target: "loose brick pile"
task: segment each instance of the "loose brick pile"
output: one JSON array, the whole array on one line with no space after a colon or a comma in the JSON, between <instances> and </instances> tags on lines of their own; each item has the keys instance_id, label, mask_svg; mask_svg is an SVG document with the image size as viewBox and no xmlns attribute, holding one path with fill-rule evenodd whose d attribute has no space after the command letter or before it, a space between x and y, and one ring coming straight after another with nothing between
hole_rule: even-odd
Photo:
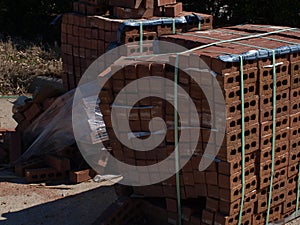
<instances>
[{"instance_id":1,"label":"loose brick pile","mask_svg":"<svg viewBox=\"0 0 300 225\"><path fill-rule=\"evenodd\" d=\"M291 30L280 33L258 38L250 38L243 41L221 44L194 51L191 55L182 55L179 59L179 66L182 61L191 68L195 67L192 57L200 57L217 75L217 79L223 91L225 99L227 116L226 125L226 134L221 148L213 164L204 172L198 172L198 166L210 136L215 134L208 129L213 128L210 119L210 112L207 100L192 80L188 78L184 72L179 74L179 84L189 93L196 105L202 127L209 128L201 130L201 135L195 153L191 159L180 172L180 185L182 201L196 199L205 203L205 207L199 211L200 207L195 210L191 206L183 204L183 219L186 224L238 224L242 190L241 169L241 115L240 66L239 62L228 63L220 60L219 56L226 54L240 54L255 50L257 45L262 49L266 48L273 49L289 45L285 42L300 44L298 33ZM273 71L271 54L265 58L248 60L244 61L245 99L245 148L246 152L245 161L245 200L243 210L242 224L265 224L268 202L268 194L270 189L272 133L272 101ZM296 205L298 178L298 167L300 160L299 146L300 116L299 110L300 78L300 51L276 55L277 96L276 117L276 137L273 190L269 222L278 221L291 215L296 209ZM113 155L120 160L128 164L142 166L151 165L164 159L174 150L174 119L173 108L163 100L154 98L148 98L141 101L137 104L146 108L132 109L129 116L132 132L147 132L150 119L157 117L163 118L168 127L166 138L157 149L148 153L132 151L121 144L112 129L111 114L111 105L121 89L135 80L147 76L159 76L174 80L174 68L166 63L159 64L155 62L137 63L120 69L118 65L112 67L113 72L119 70L109 81L98 97L102 100L100 105L111 141ZM245 25L216 29L211 31L161 36L161 40L177 43L189 48L193 48L221 40L227 40L241 37L255 33L264 33L277 30L281 28L262 26ZM164 182L150 186L133 188L134 194L149 198L165 198L169 224L177 224L176 179L172 177ZM207 85L214 87L213 81L208 81ZM184 100L179 97L179 104L184 104ZM170 56L170 61L174 60L174 56ZM157 87L153 92L157 91L162 87ZM143 175L137 179L143 180ZM116 120L123 120L119 116ZM179 150L184 154L184 149Z\"/></svg>"},{"instance_id":2,"label":"loose brick pile","mask_svg":"<svg viewBox=\"0 0 300 225\"><path fill-rule=\"evenodd\" d=\"M28 99L24 106L13 107L15 112L13 117L19 125L13 130L0 129L0 164L5 163L14 167L14 172L19 176L25 178L26 182L33 183L47 181L68 181L72 183L80 183L88 180L94 177L96 174L86 163L76 145L67 146L54 152L48 152L48 149L40 149L40 153L39 156L33 156L26 160L20 160L22 156L29 147L35 140L40 138L39 135L46 130L47 130L51 122L55 119L55 115L60 113L60 110L64 110L65 103L74 97L72 93L68 93L58 97L52 97L41 100L40 95L32 100ZM52 117L45 119L46 118L40 119L40 118L46 112ZM47 142L51 141L51 137L47 137L44 141ZM105 166L107 162L104 158L101 165ZM34 124L36 125L35 129L31 131L30 127ZM65 137L61 136L63 143ZM50 110L52 113L50 113L46 110ZM61 118L59 119L63 120L66 118Z\"/></svg>"},{"instance_id":3,"label":"loose brick pile","mask_svg":"<svg viewBox=\"0 0 300 225\"><path fill-rule=\"evenodd\" d=\"M136 42L140 40L140 32L139 27L134 27L126 26L123 30L119 30L120 26L129 20L113 16L113 12L105 15L100 13L85 13L79 10L77 5L87 5L86 1L80 1L74 3L73 13L64 14L62 22L61 47L63 63L63 75L64 87L68 90L75 88L78 84L82 75L91 64L93 62L107 51L113 43L118 44L128 44L128 51L124 53L119 53L122 55L128 55L128 52L132 54L139 52L139 46ZM111 0L109 3L119 9L126 6L134 6L140 2L141 5L148 4L160 5L154 8L159 9L164 8L168 11L173 11L168 9L181 4L181 3L172 4L177 1L171 0L160 1L156 0L152 1L139 0L125 1L115 1ZM165 34L172 34L172 24L163 24L159 25L144 26L143 31L143 37L144 41L153 40ZM198 22L196 17L185 24L176 24L176 32L186 32L198 29ZM212 29L212 23L213 19L211 15L199 14L198 12L196 15L201 17L201 29L204 30ZM181 10L178 17L193 15L191 12L184 12ZM161 15L150 16L151 19L158 19ZM151 45L144 51L147 52L152 51ZM144 21L141 16L135 21L140 22ZM120 40L118 40L118 29L120 33ZM96 3L92 6L98 6L102 4ZM147 48L146 44L143 48Z\"/></svg>"}]
</instances>

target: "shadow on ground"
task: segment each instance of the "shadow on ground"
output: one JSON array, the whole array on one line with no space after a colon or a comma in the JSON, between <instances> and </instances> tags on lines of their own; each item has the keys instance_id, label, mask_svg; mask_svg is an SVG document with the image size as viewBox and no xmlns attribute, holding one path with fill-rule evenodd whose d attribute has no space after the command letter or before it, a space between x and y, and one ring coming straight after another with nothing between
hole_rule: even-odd
<instances>
[{"instance_id":1,"label":"shadow on ground","mask_svg":"<svg viewBox=\"0 0 300 225\"><path fill-rule=\"evenodd\" d=\"M102 187L79 194L43 204L28 208L20 211L14 212L10 212L2 214L2 217L6 218L6 220L0 222L1 225L61 225L88 225L92 224L111 203L115 195L113 189L109 187Z\"/></svg>"}]
</instances>

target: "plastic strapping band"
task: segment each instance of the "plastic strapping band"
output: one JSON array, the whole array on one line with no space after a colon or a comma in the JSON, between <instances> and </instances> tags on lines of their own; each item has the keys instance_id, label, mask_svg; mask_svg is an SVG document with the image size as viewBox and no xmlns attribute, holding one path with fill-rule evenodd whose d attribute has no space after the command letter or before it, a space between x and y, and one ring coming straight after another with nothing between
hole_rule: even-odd
<instances>
[{"instance_id":1,"label":"plastic strapping band","mask_svg":"<svg viewBox=\"0 0 300 225\"><path fill-rule=\"evenodd\" d=\"M140 26L140 53L143 53L143 24L141 21Z\"/></svg>"},{"instance_id":2,"label":"plastic strapping band","mask_svg":"<svg viewBox=\"0 0 300 225\"><path fill-rule=\"evenodd\" d=\"M300 190L300 164L299 162L298 175L298 184L297 193L296 208L296 216L300 215L299 214L299 204Z\"/></svg>"},{"instance_id":3,"label":"plastic strapping band","mask_svg":"<svg viewBox=\"0 0 300 225\"><path fill-rule=\"evenodd\" d=\"M270 32L261 34L251 35L249 36L232 39L229 39L220 41L216 41L216 42L200 46L186 51L181 52L180 54L184 54L191 53L195 51L207 48L213 46L226 43L233 43L233 42L245 40L253 38L257 38L267 36L272 34L281 33L286 31L298 29L296 28L286 28L288 29L284 29ZM158 54L151 54L144 56L129 56L124 58L127 59L131 59L144 58L148 58L154 56L160 55L163 56L167 55L178 54L173 52L174 53ZM242 44L240 43L235 43L238 44Z\"/></svg>"},{"instance_id":4,"label":"plastic strapping band","mask_svg":"<svg viewBox=\"0 0 300 225\"><path fill-rule=\"evenodd\" d=\"M241 225L242 223L243 210L245 195L245 107L244 109L245 104L244 87L244 71L243 67L244 67L243 61L243 57L241 55L240 57L240 72L241 80L240 84L241 94L241 101L242 125L242 136L241 140L242 144L242 197L240 205L239 220L238 225Z\"/></svg>"},{"instance_id":5,"label":"plastic strapping band","mask_svg":"<svg viewBox=\"0 0 300 225\"><path fill-rule=\"evenodd\" d=\"M270 212L272 200L273 183L274 175L274 169L275 165L274 164L275 158L275 154L276 130L276 112L277 114L276 105L276 81L277 83L276 74L276 57L274 49L273 51L273 107L272 132L272 163L271 170L270 185L268 203L268 207L266 219L266 225L268 225L269 221Z\"/></svg>"},{"instance_id":6,"label":"plastic strapping band","mask_svg":"<svg viewBox=\"0 0 300 225\"><path fill-rule=\"evenodd\" d=\"M176 34L176 23L175 19L173 19L172 28L172 33L175 34Z\"/></svg>"},{"instance_id":7,"label":"plastic strapping band","mask_svg":"<svg viewBox=\"0 0 300 225\"><path fill-rule=\"evenodd\" d=\"M175 154L176 174L176 181L177 201L178 221L178 225L181 225L182 223L181 201L180 182L180 176L179 172L180 168L179 161L179 151L178 147L179 139L178 141L179 136L178 131L178 115L177 111L178 105L178 89L177 84L178 86L179 65L179 56L177 53L176 58L175 66L174 81L174 116L175 132L174 130L175 136Z\"/></svg>"}]
</instances>

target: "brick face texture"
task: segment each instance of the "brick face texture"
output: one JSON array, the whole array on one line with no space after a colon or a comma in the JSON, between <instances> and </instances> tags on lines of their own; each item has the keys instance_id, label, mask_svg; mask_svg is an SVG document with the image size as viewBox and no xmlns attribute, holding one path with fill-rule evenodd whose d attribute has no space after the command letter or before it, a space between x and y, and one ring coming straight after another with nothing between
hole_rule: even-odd
<instances>
[{"instance_id":1,"label":"brick face texture","mask_svg":"<svg viewBox=\"0 0 300 225\"><path fill-rule=\"evenodd\" d=\"M276 55L276 92L277 106L274 110L272 104L273 70L271 57L244 61L245 123L245 179L245 199L243 211L243 224L265 224L270 185L272 134L272 112L276 110L276 125L275 166L272 201L269 222L277 221L291 215L296 209L297 177L300 158L299 148L300 118L299 109L300 81L300 52ZM271 35L273 39L261 38L251 38L241 42L221 44L194 51L186 58L180 57L181 63L188 59L189 67L194 68L193 57L200 58L217 74L216 78L224 94L226 115L226 135L216 159L206 171L199 172L198 167L210 135L216 135L210 131L212 127L210 109L204 94L194 82L182 73L179 77L179 83L189 94L197 106L198 115L202 128L196 151L193 156L180 172L180 186L184 224L216 224L225 225L237 224L242 195L241 160L241 113L240 66L239 62L224 62L217 56L228 54L240 54L254 50L244 43L262 48L275 49L286 45L282 41L298 43L298 32L288 31L283 33ZM145 76L158 76L174 80L174 69L167 64L145 63L138 63L122 68L116 63L111 70L117 71L107 85L108 88L100 93L101 108L112 144L112 154L125 163L143 166L158 162L167 157L174 149L174 108L163 101L155 98L145 99L142 104L152 108L131 110L130 121L131 129L135 131L147 131L150 119L159 116L169 125L165 140L158 148L148 154L132 151L118 142L112 129L110 106L121 89L133 80ZM76 87L81 76L86 69L95 59L106 51L111 42L117 41L117 30L124 20L97 16L86 16L76 13L64 15L62 27L62 48L65 74L64 79L65 87L69 89ZM207 32L197 32L199 23L195 22L176 27L177 34L172 34L172 26L162 25L144 28L143 36L149 40L157 39L178 44L190 49L222 40L234 39L255 33L266 33L280 28L249 25L212 29L212 16L201 14L202 18L201 28ZM165 198L165 205L160 207L171 224L177 224L176 179L172 177L161 183L141 188L137 187L133 188L133 193L149 198ZM139 46L133 41L139 41L140 36L139 28L126 28L120 35L120 44L131 43L127 53L139 52ZM110 0L109 5L123 13L127 7L133 12L139 8L151 5L151 1L116 1ZM166 13L170 16L187 15L192 14L180 11L181 5L173 1L154 1L153 4L162 7L161 13ZM207 81L207 85L213 88L213 81ZM199 204L191 204L191 199ZM151 52L151 45L147 50ZM113 224L111 220L108 224Z\"/></svg>"}]
</instances>

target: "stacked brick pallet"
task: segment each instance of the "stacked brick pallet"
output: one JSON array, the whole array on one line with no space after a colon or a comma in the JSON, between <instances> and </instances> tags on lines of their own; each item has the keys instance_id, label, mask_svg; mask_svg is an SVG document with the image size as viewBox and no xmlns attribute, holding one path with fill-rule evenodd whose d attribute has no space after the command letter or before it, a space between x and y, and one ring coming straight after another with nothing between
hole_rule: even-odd
<instances>
[{"instance_id":1,"label":"stacked brick pallet","mask_svg":"<svg viewBox=\"0 0 300 225\"><path fill-rule=\"evenodd\" d=\"M207 101L200 89L182 72L179 76L179 84L189 93L196 105L202 127L208 128L202 130L197 148L192 158L180 172L180 186L182 199L202 199L206 204L202 212L198 212L188 205L184 207L183 218L186 224L238 224L242 193L241 166L242 157L241 128L241 104L239 55L246 52L243 71L245 83L245 148L246 152L245 161L245 201L243 207L243 224L265 224L268 207L272 158L272 109L273 65L270 52L265 57L261 57L264 51L254 52L253 49L276 49L293 43L297 44L298 33L287 29L285 32L273 33L267 36L250 38L243 40L207 47L203 49L195 50L191 56L182 55L179 59L179 64L182 62L190 68L197 66L193 64L193 57L201 57L213 71L217 73L217 79L224 92L227 114L225 139L213 164L205 172L198 172L198 165L208 141L209 135L214 135L208 130L214 127L210 122L210 112ZM294 46L276 55L277 100L276 111L276 137L272 202L270 207L269 222L280 220L292 214L296 208L298 177L298 165L300 161L299 144L299 106L300 48ZM148 63L138 63L122 68L115 66L114 70L120 70L112 78L106 90L100 93L101 104L100 105L112 144L112 149L114 156L125 163L143 166L151 165L164 159L174 150L174 117L172 107L162 100L152 98L146 99L138 103L146 108L132 109L130 117L132 132L147 131L150 119L158 116L163 118L168 126L166 138L159 147L150 153L138 152L131 151L119 142L111 128L111 110L110 106L121 89L135 79L147 76L160 76L173 80L174 74L174 68L166 64ZM173 42L191 48L213 43L217 41L239 38L256 33L262 34L275 31L279 28L260 26L245 25L214 30L207 32L201 32L161 36L161 40ZM161 197L166 199L166 207L170 224L177 224L176 188L175 176L159 184L140 188L134 188L134 193L146 197ZM213 81L208 81L207 85L214 87ZM170 56L171 62L175 58ZM247 58L251 53L253 57ZM180 97L179 102L184 103ZM180 153L184 154L183 148Z\"/></svg>"},{"instance_id":2,"label":"stacked brick pallet","mask_svg":"<svg viewBox=\"0 0 300 225\"><path fill-rule=\"evenodd\" d=\"M61 39L62 45L61 49L62 53L64 75L63 76L64 85L66 89L70 90L76 87L82 75L92 62L107 51L113 45L128 44L128 52L134 53L139 52L139 45L135 43L130 45L129 44L140 40L140 32L139 23L146 21L141 19L137 19L138 26L126 26L127 19L122 19L119 14L117 18L112 15L96 16L94 15L102 15L105 13L86 13L80 10L78 5L87 6L86 1L74 2L74 13L65 14L63 17ZM212 15L196 14L196 16L191 13L180 10L180 14L175 16L184 17L189 16L189 20L185 23L176 24L176 32L185 32L198 29L198 21L201 17L201 30L212 29ZM160 5L156 9L168 8L173 7L168 5L175 3L176 8L179 3L173 0L157 1L141 1L137 0L127 1L116 1L112 0L108 3L118 9L122 9L128 7L135 7L146 4L149 5ZM166 23L159 25L148 25L143 27L143 37L144 41L153 40L162 35L167 34L172 34L172 20L171 23ZM106 5L101 4L97 1L93 1L93 6ZM119 30L121 25L125 25L123 30ZM150 16L151 19L158 19L158 17ZM152 49L147 49L144 51L152 51ZM127 52L121 54L127 54Z\"/></svg>"}]
</instances>

